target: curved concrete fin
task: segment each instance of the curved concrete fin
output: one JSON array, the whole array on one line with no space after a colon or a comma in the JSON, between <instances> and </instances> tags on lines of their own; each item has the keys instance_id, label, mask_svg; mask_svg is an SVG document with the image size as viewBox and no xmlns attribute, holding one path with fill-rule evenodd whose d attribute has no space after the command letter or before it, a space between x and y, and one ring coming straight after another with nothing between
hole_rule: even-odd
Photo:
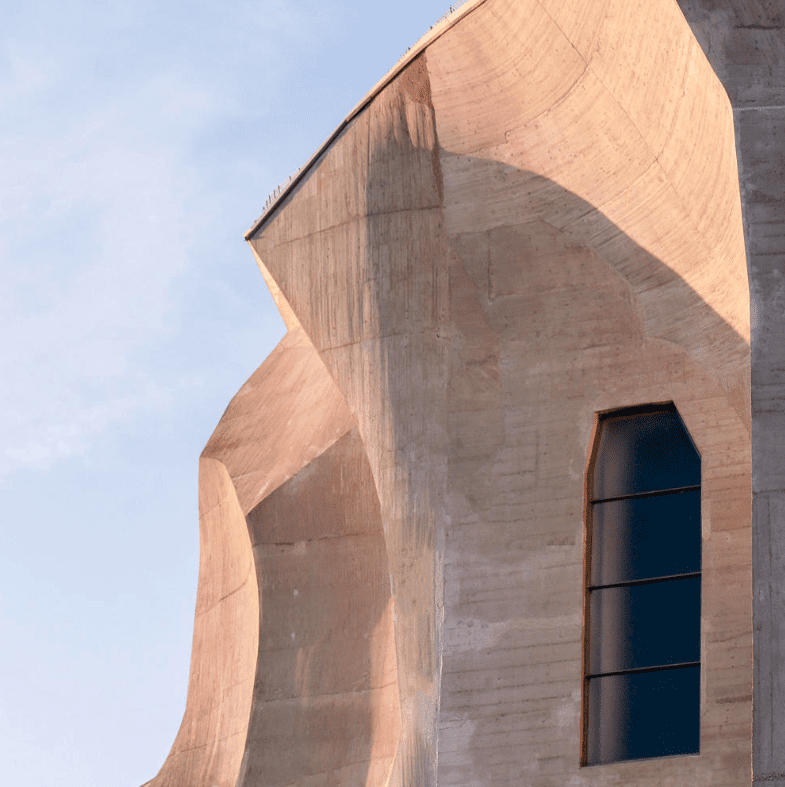
<instances>
[{"instance_id":1,"label":"curved concrete fin","mask_svg":"<svg viewBox=\"0 0 785 787\"><path fill-rule=\"evenodd\" d=\"M278 310L288 330L295 330L301 327L300 323L290 305L262 260L254 246L249 244L260 271L271 294Z\"/></svg>"},{"instance_id":2,"label":"curved concrete fin","mask_svg":"<svg viewBox=\"0 0 785 787\"><path fill-rule=\"evenodd\" d=\"M342 784L382 787L387 784L399 740L401 722L388 561L378 496L362 440L355 427L259 503L247 516L264 606L260 622L259 656L245 759L238 787L265 785L315 787Z\"/></svg>"},{"instance_id":3,"label":"curved concrete fin","mask_svg":"<svg viewBox=\"0 0 785 787\"><path fill-rule=\"evenodd\" d=\"M259 620L259 597L248 530L229 474L221 462L203 456L200 461L199 484L200 530L200 569L188 694L184 718L169 755L157 777L150 782L150 787L234 787L245 747L255 671Z\"/></svg>"},{"instance_id":4,"label":"curved concrete fin","mask_svg":"<svg viewBox=\"0 0 785 787\"><path fill-rule=\"evenodd\" d=\"M365 452L353 429L355 422L341 394L302 329L294 327L232 400L200 457L199 492L200 524L200 567L190 676L185 715L171 752L151 787L235 787L246 746L259 647L259 625L263 599L257 576L263 573L256 565L245 514L288 480L313 474L314 461L350 431L354 436L351 449L361 462ZM392 624L386 556L376 501L376 517L352 525L376 528L372 547L384 593L376 592L371 608L373 620L366 634L376 643L390 633ZM375 486L361 483L366 507L376 500ZM377 668L378 675L387 675L389 668ZM390 709L397 710L397 689ZM382 646L382 657L394 648Z\"/></svg>"},{"instance_id":5,"label":"curved concrete fin","mask_svg":"<svg viewBox=\"0 0 785 787\"><path fill-rule=\"evenodd\" d=\"M354 426L355 421L341 393L302 329L297 328L289 332L233 398L202 454L223 461L234 483L242 509L245 514L274 489L301 469Z\"/></svg>"}]
</instances>

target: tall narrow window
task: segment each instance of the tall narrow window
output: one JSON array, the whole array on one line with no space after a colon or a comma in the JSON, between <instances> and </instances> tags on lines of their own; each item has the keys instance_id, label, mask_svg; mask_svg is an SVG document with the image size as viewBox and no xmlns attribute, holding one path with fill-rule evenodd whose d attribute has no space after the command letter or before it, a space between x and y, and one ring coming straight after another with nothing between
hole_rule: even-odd
<instances>
[{"instance_id":1,"label":"tall narrow window","mask_svg":"<svg viewBox=\"0 0 785 787\"><path fill-rule=\"evenodd\" d=\"M675 407L671 404L633 408L601 415L588 478L586 628L584 694L584 764L595 764L699 752L700 729L700 607L701 585L700 458Z\"/></svg>"}]
</instances>

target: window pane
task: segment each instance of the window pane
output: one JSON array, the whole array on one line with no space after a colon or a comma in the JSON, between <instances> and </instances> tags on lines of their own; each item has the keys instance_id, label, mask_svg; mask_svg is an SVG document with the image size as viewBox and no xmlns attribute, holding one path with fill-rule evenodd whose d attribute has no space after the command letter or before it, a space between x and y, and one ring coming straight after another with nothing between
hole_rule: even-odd
<instances>
[{"instance_id":1,"label":"window pane","mask_svg":"<svg viewBox=\"0 0 785 787\"><path fill-rule=\"evenodd\" d=\"M598 764L625 760L699 752L699 721L700 668L694 667L589 679L589 725L588 764Z\"/></svg>"},{"instance_id":2,"label":"window pane","mask_svg":"<svg viewBox=\"0 0 785 787\"><path fill-rule=\"evenodd\" d=\"M589 672L593 674L645 667L673 664L700 660L700 577L591 591L590 612Z\"/></svg>"},{"instance_id":3,"label":"window pane","mask_svg":"<svg viewBox=\"0 0 785 787\"><path fill-rule=\"evenodd\" d=\"M591 585L601 585L667 575L701 571L700 490L660 496L592 504Z\"/></svg>"},{"instance_id":4,"label":"window pane","mask_svg":"<svg viewBox=\"0 0 785 787\"><path fill-rule=\"evenodd\" d=\"M598 453L594 471L592 492L593 500L620 496L638 492L659 490L700 484L700 459L677 412L664 412L611 417L601 421Z\"/></svg>"}]
</instances>

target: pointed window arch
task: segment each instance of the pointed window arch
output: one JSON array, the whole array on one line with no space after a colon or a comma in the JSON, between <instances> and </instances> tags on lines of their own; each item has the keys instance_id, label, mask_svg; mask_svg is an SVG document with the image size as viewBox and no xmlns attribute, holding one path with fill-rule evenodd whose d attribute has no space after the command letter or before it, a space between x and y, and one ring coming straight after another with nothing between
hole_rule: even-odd
<instances>
[{"instance_id":1,"label":"pointed window arch","mask_svg":"<svg viewBox=\"0 0 785 787\"><path fill-rule=\"evenodd\" d=\"M588 765L699 752L700 733L700 604L701 594L700 457L673 403L618 410L600 415L587 480L587 542L585 611L583 764Z\"/></svg>"}]
</instances>

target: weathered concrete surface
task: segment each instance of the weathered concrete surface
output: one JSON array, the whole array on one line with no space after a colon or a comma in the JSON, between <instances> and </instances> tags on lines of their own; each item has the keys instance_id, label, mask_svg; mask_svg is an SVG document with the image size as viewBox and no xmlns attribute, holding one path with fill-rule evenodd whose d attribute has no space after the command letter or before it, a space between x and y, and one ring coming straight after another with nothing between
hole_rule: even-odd
<instances>
[{"instance_id":1,"label":"weathered concrete surface","mask_svg":"<svg viewBox=\"0 0 785 787\"><path fill-rule=\"evenodd\" d=\"M295 326L234 398L201 456L200 465L201 564L188 699L184 719L171 753L151 787L227 787L291 783L310 785L382 783L379 773L389 773L400 726L388 569L376 494L352 415L308 339ZM291 746L296 740L308 740L308 751Z\"/></svg>"},{"instance_id":2,"label":"weathered concrete surface","mask_svg":"<svg viewBox=\"0 0 785 787\"><path fill-rule=\"evenodd\" d=\"M400 714L388 564L376 493L361 440L354 428L254 508L247 516L263 603L257 670L244 765L238 784L248 787L298 783L313 787L336 784L383 784L390 770L399 737Z\"/></svg>"},{"instance_id":3,"label":"weathered concrete surface","mask_svg":"<svg viewBox=\"0 0 785 787\"><path fill-rule=\"evenodd\" d=\"M785 98L785 39L782 34L785 27L785 9L780 0L678 0L679 5L718 76L726 89L734 108L748 107L781 106Z\"/></svg>"},{"instance_id":4,"label":"weathered concrete surface","mask_svg":"<svg viewBox=\"0 0 785 787\"><path fill-rule=\"evenodd\" d=\"M747 784L750 777L751 660L748 299L732 118L727 98L677 8L668 2L632 9L628 3L505 2L485 0L429 46L352 120L249 241L328 367L355 416L378 490L393 587L402 724L394 784L605 783L609 782ZM676 401L703 455L705 545L702 752L700 757L579 769L584 472L594 411L667 398Z\"/></svg>"},{"instance_id":5,"label":"weathered concrete surface","mask_svg":"<svg viewBox=\"0 0 785 787\"><path fill-rule=\"evenodd\" d=\"M753 519L754 560L753 569L755 680L753 711L753 763L755 783L785 786L785 566L785 506L785 271L785 7L780 0L680 0L680 5L733 103L736 126L739 172L743 198L753 322L751 353L752 361Z\"/></svg>"},{"instance_id":6,"label":"weathered concrete surface","mask_svg":"<svg viewBox=\"0 0 785 787\"><path fill-rule=\"evenodd\" d=\"M752 673L749 300L731 104L683 17L672 0L476 0L423 40L400 69L372 93L247 237L291 333L231 403L202 459L232 495L236 547L228 558L219 538L220 518L202 517L205 556L199 585L218 605L234 603L241 574L250 592L240 623L206 628L197 615L188 711L173 753L154 786L265 785L424 787L428 785L749 785ZM701 753L694 756L581 768L585 474L595 413L617 407L674 400L701 454L703 539Z\"/></svg>"}]
</instances>

